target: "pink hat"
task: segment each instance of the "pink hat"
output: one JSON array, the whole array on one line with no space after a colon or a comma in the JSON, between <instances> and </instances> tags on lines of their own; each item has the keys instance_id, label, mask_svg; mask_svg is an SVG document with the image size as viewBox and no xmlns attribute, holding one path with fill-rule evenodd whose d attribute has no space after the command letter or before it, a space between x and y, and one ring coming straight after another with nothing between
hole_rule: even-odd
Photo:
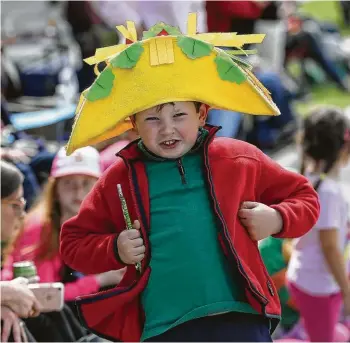
<instances>
[{"instance_id":1,"label":"pink hat","mask_svg":"<svg viewBox=\"0 0 350 343\"><path fill-rule=\"evenodd\" d=\"M58 152L53 162L51 170L51 177L57 178L62 176L75 175L79 174L93 176L97 178L101 177L102 171L99 153L95 148L91 147L85 147L77 150L68 157L64 148L61 148Z\"/></svg>"}]
</instances>

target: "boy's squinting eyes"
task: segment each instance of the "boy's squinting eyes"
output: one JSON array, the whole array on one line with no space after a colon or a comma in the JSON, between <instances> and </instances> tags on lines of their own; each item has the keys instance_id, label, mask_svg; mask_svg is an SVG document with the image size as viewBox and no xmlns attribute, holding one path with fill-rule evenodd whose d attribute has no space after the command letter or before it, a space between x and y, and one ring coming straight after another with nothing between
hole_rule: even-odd
<instances>
[{"instance_id":1,"label":"boy's squinting eyes","mask_svg":"<svg viewBox=\"0 0 350 343\"><path fill-rule=\"evenodd\" d=\"M197 139L199 128L205 124L206 114L206 109L204 105L198 105L193 102L176 102L163 104L137 113L133 119L133 123L141 138L145 146L153 153L164 158L179 158L188 152L194 145Z\"/></svg>"}]
</instances>

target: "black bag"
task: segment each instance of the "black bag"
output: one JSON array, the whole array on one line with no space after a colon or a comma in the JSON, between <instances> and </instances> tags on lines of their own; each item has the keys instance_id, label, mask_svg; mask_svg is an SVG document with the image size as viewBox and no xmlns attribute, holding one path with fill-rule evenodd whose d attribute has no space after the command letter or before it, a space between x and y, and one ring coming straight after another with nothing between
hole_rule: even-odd
<instances>
[{"instance_id":1,"label":"black bag","mask_svg":"<svg viewBox=\"0 0 350 343\"><path fill-rule=\"evenodd\" d=\"M71 342L84 341L85 336L89 333L82 327L68 306L66 304L63 309L58 312L42 313L37 317L25 319L24 321L27 327L37 342Z\"/></svg>"}]
</instances>

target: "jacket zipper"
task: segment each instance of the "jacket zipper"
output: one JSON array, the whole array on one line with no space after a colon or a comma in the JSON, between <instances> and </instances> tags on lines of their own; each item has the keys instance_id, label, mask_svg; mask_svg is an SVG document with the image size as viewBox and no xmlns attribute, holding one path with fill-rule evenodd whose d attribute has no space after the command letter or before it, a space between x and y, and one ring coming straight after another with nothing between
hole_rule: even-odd
<instances>
[{"instance_id":1,"label":"jacket zipper","mask_svg":"<svg viewBox=\"0 0 350 343\"><path fill-rule=\"evenodd\" d=\"M215 204L214 209L220 220L223 228L224 236L224 240L229 249L228 249L232 254L237 263L239 271L243 276L246 280L248 284L252 294L257 300L265 306L267 305L268 301L266 297L258 291L254 284L251 281L245 271L241 263L238 255L231 241L230 241L228 229L219 206L218 200L217 200L214 189L211 176L211 171L209 166L208 155L208 141L205 145L204 153L204 157L205 167L207 171L207 176L210 187L210 191Z\"/></svg>"},{"instance_id":2,"label":"jacket zipper","mask_svg":"<svg viewBox=\"0 0 350 343\"><path fill-rule=\"evenodd\" d=\"M183 185L187 184L185 173L185 170L183 165L182 160L180 157L176 162L177 162L177 166L181 177L182 183Z\"/></svg>"},{"instance_id":3,"label":"jacket zipper","mask_svg":"<svg viewBox=\"0 0 350 343\"><path fill-rule=\"evenodd\" d=\"M218 216L222 225L224 234L224 240L229 249L227 250L231 251L232 255L236 261L240 272L246 280L248 284L253 296L259 300L265 307L268 302L267 298L259 292L249 278L245 271L235 250L229 237L228 229L219 206L219 204L215 194L213 185L211 177L211 171L209 166L208 155L208 145L209 141L206 141L204 148L204 157L205 167L207 171L207 176L210 187L210 191L215 204L214 209ZM143 216L140 216L140 208L144 209L143 208L142 201L136 197L136 193L135 188L139 192L137 179L134 183L133 177L129 177L131 192L133 196L136 207L136 212L142 223L141 223L147 232L147 226L143 219ZM177 162L180 174L184 179L182 179L186 182L185 176L185 172L180 158ZM127 160L123 158L124 161L127 167L134 170L134 168ZM149 238L141 231L143 240ZM144 264L142 270L146 270ZM148 251L148 255L151 253ZM147 245L149 246L149 241Z\"/></svg>"},{"instance_id":4,"label":"jacket zipper","mask_svg":"<svg viewBox=\"0 0 350 343\"><path fill-rule=\"evenodd\" d=\"M267 284L268 288L271 295L272 296L276 295L275 294L272 286L270 281L268 279Z\"/></svg>"}]
</instances>

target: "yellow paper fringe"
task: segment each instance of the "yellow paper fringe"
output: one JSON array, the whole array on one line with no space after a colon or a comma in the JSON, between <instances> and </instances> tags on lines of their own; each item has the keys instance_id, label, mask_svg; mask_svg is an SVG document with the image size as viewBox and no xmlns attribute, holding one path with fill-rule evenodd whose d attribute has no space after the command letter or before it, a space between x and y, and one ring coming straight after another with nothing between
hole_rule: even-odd
<instances>
[{"instance_id":1,"label":"yellow paper fringe","mask_svg":"<svg viewBox=\"0 0 350 343\"><path fill-rule=\"evenodd\" d=\"M127 24L127 29L131 37L131 40L134 42L138 41L137 40L137 33L135 25L136 24L132 21L128 21L126 22Z\"/></svg>"},{"instance_id":2,"label":"yellow paper fringe","mask_svg":"<svg viewBox=\"0 0 350 343\"><path fill-rule=\"evenodd\" d=\"M92 65L97 64L111 58L116 54L124 50L128 45L124 44L118 44L120 45L116 45L108 47L96 49L95 55L91 57L84 59L84 60L87 64Z\"/></svg>"},{"instance_id":3,"label":"yellow paper fringe","mask_svg":"<svg viewBox=\"0 0 350 343\"><path fill-rule=\"evenodd\" d=\"M268 99L272 100L271 95L271 93L269 91L257 78L249 69L244 69L245 71L248 75L250 79L253 83L254 84L261 90Z\"/></svg>"},{"instance_id":4,"label":"yellow paper fringe","mask_svg":"<svg viewBox=\"0 0 350 343\"><path fill-rule=\"evenodd\" d=\"M150 44L150 65L155 66L163 64L169 64L174 63L174 59L173 40L172 38L164 36L165 37L159 37L156 39L151 41Z\"/></svg>"},{"instance_id":5,"label":"yellow paper fringe","mask_svg":"<svg viewBox=\"0 0 350 343\"><path fill-rule=\"evenodd\" d=\"M187 34L190 35L196 35L197 31L197 14L195 13L189 13L188 17L187 26Z\"/></svg>"},{"instance_id":6,"label":"yellow paper fringe","mask_svg":"<svg viewBox=\"0 0 350 343\"><path fill-rule=\"evenodd\" d=\"M95 64L94 67L94 72L97 77L98 75L99 77L100 73L98 69L98 64Z\"/></svg>"},{"instance_id":7,"label":"yellow paper fringe","mask_svg":"<svg viewBox=\"0 0 350 343\"><path fill-rule=\"evenodd\" d=\"M167 56L166 43L164 39L157 39L155 40L156 42L157 52L159 64L166 64L167 62Z\"/></svg>"},{"instance_id":8,"label":"yellow paper fringe","mask_svg":"<svg viewBox=\"0 0 350 343\"><path fill-rule=\"evenodd\" d=\"M237 33L196 33L197 19L196 13L189 13L187 25L187 36L202 40L215 46L226 47L233 47L240 48L245 44L258 44L262 42L266 34L237 35ZM157 65L165 63L173 63L174 59L172 41L165 41L156 39L157 43L153 41L150 43L151 61L151 65ZM84 61L90 65L93 65L112 58L116 54L124 50L129 45L125 44L119 44L114 46L97 49L94 56L85 59ZM137 33L135 23L131 21L127 21L127 27L120 25L116 27L125 38L136 43L137 40ZM165 50L168 56L166 57Z\"/></svg>"},{"instance_id":9,"label":"yellow paper fringe","mask_svg":"<svg viewBox=\"0 0 350 343\"><path fill-rule=\"evenodd\" d=\"M150 41L150 63L152 66L156 66L159 65L159 61L158 56L156 42L157 41L154 40Z\"/></svg>"},{"instance_id":10,"label":"yellow paper fringe","mask_svg":"<svg viewBox=\"0 0 350 343\"><path fill-rule=\"evenodd\" d=\"M166 45L167 55L167 63L169 64L174 63L174 55L173 44L173 40L171 39L166 39L165 41Z\"/></svg>"},{"instance_id":11,"label":"yellow paper fringe","mask_svg":"<svg viewBox=\"0 0 350 343\"><path fill-rule=\"evenodd\" d=\"M201 33L194 35L189 35L189 36L206 42L212 44L216 46L229 47L241 47L245 44L254 44L261 43L266 35L264 34L258 34L238 35L235 33Z\"/></svg>"},{"instance_id":12,"label":"yellow paper fringe","mask_svg":"<svg viewBox=\"0 0 350 343\"><path fill-rule=\"evenodd\" d=\"M131 33L129 32L127 28L126 29L123 25L120 25L116 26L116 27L120 33L124 36L125 39L133 40Z\"/></svg>"}]
</instances>

